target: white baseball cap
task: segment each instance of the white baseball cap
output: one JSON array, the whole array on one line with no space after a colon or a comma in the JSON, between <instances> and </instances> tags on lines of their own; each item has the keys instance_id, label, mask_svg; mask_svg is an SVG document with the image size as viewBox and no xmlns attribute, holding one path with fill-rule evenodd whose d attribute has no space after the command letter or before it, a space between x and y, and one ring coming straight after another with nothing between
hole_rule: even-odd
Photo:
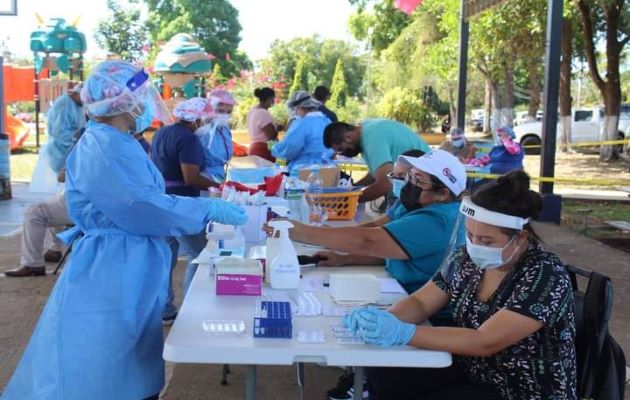
<instances>
[{"instance_id":1,"label":"white baseball cap","mask_svg":"<svg viewBox=\"0 0 630 400\"><path fill-rule=\"evenodd\" d=\"M447 151L435 149L421 157L417 158L405 156L399 156L397 160L401 165L413 167L436 177L449 189L457 196L461 194L466 189L466 171L464 166L457 158Z\"/></svg>"}]
</instances>

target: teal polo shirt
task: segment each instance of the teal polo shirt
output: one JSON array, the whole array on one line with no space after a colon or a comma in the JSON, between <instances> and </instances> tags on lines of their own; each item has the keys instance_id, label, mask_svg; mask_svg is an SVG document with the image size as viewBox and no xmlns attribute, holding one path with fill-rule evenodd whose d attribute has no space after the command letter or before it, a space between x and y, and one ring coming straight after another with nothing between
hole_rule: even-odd
<instances>
[{"instance_id":1,"label":"teal polo shirt","mask_svg":"<svg viewBox=\"0 0 630 400\"><path fill-rule=\"evenodd\" d=\"M406 151L413 149L418 149L424 151L425 153L430 151L429 147L423 139L406 125L393 120L383 119L369 119L361 122L361 134L360 139L362 156L367 165L369 172L373 177L377 169L387 163L394 163L400 155Z\"/></svg>"},{"instance_id":2,"label":"teal polo shirt","mask_svg":"<svg viewBox=\"0 0 630 400\"><path fill-rule=\"evenodd\" d=\"M386 269L404 288L408 293L412 293L429 281L440 267L443 260L447 254L453 230L455 226L459 211L459 202L432 204L422 208L405 213L383 226L385 230L407 255L409 259L405 260L386 259ZM463 229L460 229L457 241L463 241Z\"/></svg>"}]
</instances>

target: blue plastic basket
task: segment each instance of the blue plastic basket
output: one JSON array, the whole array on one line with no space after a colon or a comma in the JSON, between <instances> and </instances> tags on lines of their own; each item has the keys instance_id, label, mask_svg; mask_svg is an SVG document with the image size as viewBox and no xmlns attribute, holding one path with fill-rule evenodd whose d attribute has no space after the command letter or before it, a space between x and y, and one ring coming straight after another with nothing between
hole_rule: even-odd
<instances>
[{"instance_id":1,"label":"blue plastic basket","mask_svg":"<svg viewBox=\"0 0 630 400\"><path fill-rule=\"evenodd\" d=\"M290 302L265 301L261 301L258 306L254 319L254 324L253 329L254 333L254 337L261 338L292 338L292 316Z\"/></svg>"}]
</instances>

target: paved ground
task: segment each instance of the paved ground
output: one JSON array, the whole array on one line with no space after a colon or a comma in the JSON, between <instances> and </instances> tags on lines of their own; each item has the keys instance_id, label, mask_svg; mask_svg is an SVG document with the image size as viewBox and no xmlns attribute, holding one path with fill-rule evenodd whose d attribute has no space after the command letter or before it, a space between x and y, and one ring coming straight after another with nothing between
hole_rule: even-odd
<instances>
[{"instance_id":1,"label":"paved ground","mask_svg":"<svg viewBox=\"0 0 630 400\"><path fill-rule=\"evenodd\" d=\"M630 265L627 254L561 227L547 224L536 224L536 228L549 249L557 253L564 262L599 271L612 277L615 289L615 297L611 330L628 355L630 355ZM56 276L48 275L44 277L13 279L0 276L0 374L0 388L5 386L20 358L43 306L56 280ZM184 365L169 365L167 369L169 384L163 394L163 399L235 399L244 397L244 382L245 372L243 367L233 366L228 386L220 386L220 366ZM258 391L259 399L296 399L301 397L296 381L295 367L260 367L259 372ZM325 390L336 383L336 378L340 373L339 369L313 365L307 366L304 399L321 399ZM12 268L19 262L20 232L0 237L0 271ZM15 205L0 201L0 222L4 222L7 209L18 210L24 207L32 198L16 196ZM181 260L176 272L175 285L179 299L184 266ZM54 267L51 263L48 267L50 272Z\"/></svg>"}]
</instances>

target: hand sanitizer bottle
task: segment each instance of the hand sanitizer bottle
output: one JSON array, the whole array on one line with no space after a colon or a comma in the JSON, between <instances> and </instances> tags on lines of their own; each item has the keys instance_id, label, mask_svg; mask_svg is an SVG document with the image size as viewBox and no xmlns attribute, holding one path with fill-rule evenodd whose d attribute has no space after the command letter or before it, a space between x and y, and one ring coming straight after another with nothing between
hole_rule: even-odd
<instances>
[{"instance_id":1,"label":"hand sanitizer bottle","mask_svg":"<svg viewBox=\"0 0 630 400\"><path fill-rule=\"evenodd\" d=\"M294 226L288 221L281 220L277 221L272 221L268 224L279 232L279 238L274 239L278 241L274 246L275 257L271 260L271 264L267 266L269 273L269 280L270 284L273 289L298 289L300 280L300 268L295 249L290 239L288 230Z\"/></svg>"}]
</instances>

